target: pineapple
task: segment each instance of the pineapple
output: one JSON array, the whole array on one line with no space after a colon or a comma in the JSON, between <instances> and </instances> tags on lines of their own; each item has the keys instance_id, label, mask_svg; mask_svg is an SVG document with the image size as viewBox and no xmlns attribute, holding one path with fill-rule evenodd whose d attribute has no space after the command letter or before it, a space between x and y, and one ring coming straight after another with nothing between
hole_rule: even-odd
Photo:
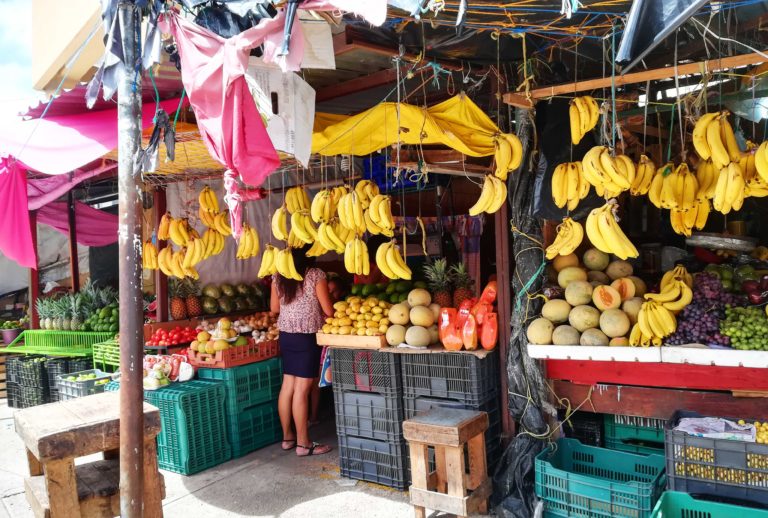
<instances>
[{"instance_id":1,"label":"pineapple","mask_svg":"<svg viewBox=\"0 0 768 518\"><path fill-rule=\"evenodd\" d=\"M463 301L475 296L474 283L466 269L466 265L462 262L451 267L450 272L454 287L453 298L453 307L458 308Z\"/></svg>"},{"instance_id":2,"label":"pineapple","mask_svg":"<svg viewBox=\"0 0 768 518\"><path fill-rule=\"evenodd\" d=\"M185 299L185 304L188 317L193 318L202 315L203 311L200 296L200 292L199 281L189 278L188 278L183 281L186 285L187 295Z\"/></svg>"},{"instance_id":3,"label":"pineapple","mask_svg":"<svg viewBox=\"0 0 768 518\"><path fill-rule=\"evenodd\" d=\"M52 301L52 320L53 318L52 328L55 330L63 330L64 314L64 307L62 304L62 299L57 299Z\"/></svg>"},{"instance_id":4,"label":"pineapple","mask_svg":"<svg viewBox=\"0 0 768 518\"><path fill-rule=\"evenodd\" d=\"M60 299L60 303L62 315L62 322L61 329L67 331L71 330L71 320L72 316L71 301L75 298L71 296L65 296Z\"/></svg>"},{"instance_id":5,"label":"pineapple","mask_svg":"<svg viewBox=\"0 0 768 518\"><path fill-rule=\"evenodd\" d=\"M187 318L187 308L185 299L187 295L187 289L184 283L176 279L169 279L170 309L170 315L172 320L183 320Z\"/></svg>"},{"instance_id":6,"label":"pineapple","mask_svg":"<svg viewBox=\"0 0 768 518\"><path fill-rule=\"evenodd\" d=\"M39 298L36 302L36 306L40 328L44 330L50 329L50 306L49 299L43 298Z\"/></svg>"},{"instance_id":7,"label":"pineapple","mask_svg":"<svg viewBox=\"0 0 768 518\"><path fill-rule=\"evenodd\" d=\"M70 313L71 311L70 329L73 331L80 331L82 324L81 312L82 308L82 299L80 295L76 294L70 298Z\"/></svg>"},{"instance_id":8,"label":"pineapple","mask_svg":"<svg viewBox=\"0 0 768 518\"><path fill-rule=\"evenodd\" d=\"M428 284L429 289L433 296L433 301L442 307L451 307L452 303L452 297L450 285L451 281L448 270L447 262L445 258L439 258L429 264L425 264L423 271Z\"/></svg>"}]
</instances>

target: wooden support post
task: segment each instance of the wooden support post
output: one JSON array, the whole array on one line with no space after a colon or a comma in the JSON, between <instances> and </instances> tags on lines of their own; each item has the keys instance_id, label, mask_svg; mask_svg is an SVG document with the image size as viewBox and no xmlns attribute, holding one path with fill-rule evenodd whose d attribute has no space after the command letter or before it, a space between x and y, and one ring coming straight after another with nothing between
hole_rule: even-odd
<instances>
[{"instance_id":1,"label":"wooden support post","mask_svg":"<svg viewBox=\"0 0 768 518\"><path fill-rule=\"evenodd\" d=\"M510 414L507 410L508 406L507 360L509 348L509 341L511 329L508 323L511 321L511 289L510 268L511 258L509 236L509 220L508 205L506 202L494 215L496 251L497 302L499 329L498 339L500 359L501 398L502 418L502 435L504 439L511 437L514 433L514 423Z\"/></svg>"},{"instance_id":2,"label":"wooden support post","mask_svg":"<svg viewBox=\"0 0 768 518\"><path fill-rule=\"evenodd\" d=\"M169 320L169 310L168 306L169 302L168 293L168 277L158 269L155 273L156 314L156 318L157 322L165 322ZM155 228L159 228L161 218L165 213L167 209L166 189L157 188L154 193ZM158 252L167 246L167 242L158 240L157 243Z\"/></svg>"},{"instance_id":3,"label":"wooden support post","mask_svg":"<svg viewBox=\"0 0 768 518\"><path fill-rule=\"evenodd\" d=\"M39 285L39 270L36 268L29 268L29 294L28 299L29 303L30 325L30 329L39 329L39 316L37 312L36 303L40 294ZM32 239L32 246L37 260L37 243L38 239L37 232L37 215L36 211L30 211L29 214L31 235Z\"/></svg>"},{"instance_id":4,"label":"wooden support post","mask_svg":"<svg viewBox=\"0 0 768 518\"><path fill-rule=\"evenodd\" d=\"M72 288L73 292L79 292L80 288L79 275L79 260L77 242L76 215L75 214L75 202L72 190L68 191L68 216L69 238L70 272L72 280Z\"/></svg>"}]
</instances>

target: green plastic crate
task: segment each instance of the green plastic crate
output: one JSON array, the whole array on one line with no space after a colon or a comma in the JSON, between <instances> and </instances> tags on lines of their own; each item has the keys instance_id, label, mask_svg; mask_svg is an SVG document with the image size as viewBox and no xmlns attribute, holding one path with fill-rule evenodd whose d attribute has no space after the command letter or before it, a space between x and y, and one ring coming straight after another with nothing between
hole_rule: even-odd
<instances>
[{"instance_id":1,"label":"green plastic crate","mask_svg":"<svg viewBox=\"0 0 768 518\"><path fill-rule=\"evenodd\" d=\"M160 468L185 475L194 474L225 462L231 458L231 449L228 441L225 408L225 391L222 384L203 381L191 381L182 383L175 383L154 391L144 391L144 400L160 409L161 419L161 431L157 438L158 452L158 464Z\"/></svg>"},{"instance_id":2,"label":"green plastic crate","mask_svg":"<svg viewBox=\"0 0 768 518\"><path fill-rule=\"evenodd\" d=\"M612 438L605 438L604 444L605 448L639 454L648 455L653 454L664 455L664 445L656 443L647 443L630 439L628 440L624 440Z\"/></svg>"},{"instance_id":3,"label":"green plastic crate","mask_svg":"<svg viewBox=\"0 0 768 518\"><path fill-rule=\"evenodd\" d=\"M768 518L768 510L764 510L721 503L698 500L686 493L665 491L653 510L652 518Z\"/></svg>"},{"instance_id":4,"label":"green plastic crate","mask_svg":"<svg viewBox=\"0 0 768 518\"><path fill-rule=\"evenodd\" d=\"M544 515L548 517L609 518L649 518L664 488L665 457L661 455L651 455L645 456L584 445L574 439L559 439L555 445L544 450L536 457L535 490L537 496L544 501Z\"/></svg>"},{"instance_id":5,"label":"green plastic crate","mask_svg":"<svg viewBox=\"0 0 768 518\"><path fill-rule=\"evenodd\" d=\"M113 372L119 368L120 364L119 342L116 340L109 340L93 344L92 348L93 352L93 362L94 368L100 369L107 372Z\"/></svg>"},{"instance_id":6,"label":"green plastic crate","mask_svg":"<svg viewBox=\"0 0 768 518\"><path fill-rule=\"evenodd\" d=\"M664 432L665 420L632 416L620 415L604 414L604 427L605 437L623 441L632 440L648 443L659 443L663 449L664 439Z\"/></svg>"},{"instance_id":7,"label":"green plastic crate","mask_svg":"<svg viewBox=\"0 0 768 518\"><path fill-rule=\"evenodd\" d=\"M0 348L0 353L39 354L61 356L91 356L93 344L106 341L114 337L114 333L69 331L31 330L25 330L19 337L6 347Z\"/></svg>"},{"instance_id":8,"label":"green plastic crate","mask_svg":"<svg viewBox=\"0 0 768 518\"><path fill-rule=\"evenodd\" d=\"M232 457L236 458L247 454L255 450L274 443L280 440L282 436L282 430L279 418L276 400L268 403L255 406L244 411L235 416L228 415L228 429L230 442L232 446Z\"/></svg>"},{"instance_id":9,"label":"green plastic crate","mask_svg":"<svg viewBox=\"0 0 768 518\"><path fill-rule=\"evenodd\" d=\"M227 401L227 415L236 415L248 408L275 400L278 396L282 382L282 363L280 358L273 358L268 360L227 369L198 368L198 378L202 380L223 382L226 387Z\"/></svg>"}]
</instances>

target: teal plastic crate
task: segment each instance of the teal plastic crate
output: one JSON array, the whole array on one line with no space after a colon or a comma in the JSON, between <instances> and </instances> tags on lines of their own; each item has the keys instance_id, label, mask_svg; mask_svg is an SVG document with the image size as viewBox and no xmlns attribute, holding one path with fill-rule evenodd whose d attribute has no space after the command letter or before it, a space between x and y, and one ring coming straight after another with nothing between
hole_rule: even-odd
<instances>
[{"instance_id":1,"label":"teal plastic crate","mask_svg":"<svg viewBox=\"0 0 768 518\"><path fill-rule=\"evenodd\" d=\"M768 518L768 510L759 509L721 503L698 500L686 493L668 491L664 493L656 505L650 518L764 518Z\"/></svg>"},{"instance_id":2,"label":"teal plastic crate","mask_svg":"<svg viewBox=\"0 0 768 518\"><path fill-rule=\"evenodd\" d=\"M232 457L236 458L279 441L282 436L282 431L279 418L276 401L266 403L252 407L234 416L228 415L228 429L230 442L232 446Z\"/></svg>"},{"instance_id":3,"label":"teal plastic crate","mask_svg":"<svg viewBox=\"0 0 768 518\"><path fill-rule=\"evenodd\" d=\"M226 386L227 406L227 414L236 415L248 408L275 400L278 396L282 382L282 363L279 357L264 361L227 369L198 368L198 378L202 380L222 382Z\"/></svg>"},{"instance_id":4,"label":"teal plastic crate","mask_svg":"<svg viewBox=\"0 0 768 518\"><path fill-rule=\"evenodd\" d=\"M535 493L544 502L545 517L610 518L649 518L665 484L665 460L663 455L640 455L583 445L575 439L561 439L536 456Z\"/></svg>"},{"instance_id":5,"label":"teal plastic crate","mask_svg":"<svg viewBox=\"0 0 768 518\"><path fill-rule=\"evenodd\" d=\"M218 465L231 458L231 448L228 440L225 407L225 390L222 384L203 381L191 381L182 383L177 383L152 391L144 391L144 400L160 409L161 419L161 431L157 438L158 452L158 464L160 468L185 475L190 475Z\"/></svg>"},{"instance_id":6,"label":"teal plastic crate","mask_svg":"<svg viewBox=\"0 0 768 518\"><path fill-rule=\"evenodd\" d=\"M605 437L623 441L631 440L648 443L658 443L663 450L664 440L664 432L665 420L650 418L622 415L604 414L604 427Z\"/></svg>"},{"instance_id":7,"label":"teal plastic crate","mask_svg":"<svg viewBox=\"0 0 768 518\"><path fill-rule=\"evenodd\" d=\"M655 454L662 455L664 454L664 445L656 443L646 443L642 441L638 441L631 439L625 440L610 438L605 438L604 446L609 449L623 451L645 455Z\"/></svg>"}]
</instances>

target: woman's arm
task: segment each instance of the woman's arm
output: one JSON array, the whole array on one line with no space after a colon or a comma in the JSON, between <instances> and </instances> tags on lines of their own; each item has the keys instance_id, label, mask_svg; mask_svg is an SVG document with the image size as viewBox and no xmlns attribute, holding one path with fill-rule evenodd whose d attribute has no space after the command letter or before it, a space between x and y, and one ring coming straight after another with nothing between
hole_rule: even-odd
<instances>
[{"instance_id":1,"label":"woman's arm","mask_svg":"<svg viewBox=\"0 0 768 518\"><path fill-rule=\"evenodd\" d=\"M328 284L326 279L322 279L316 283L316 295L321 306L322 310L326 317L332 317L334 312L333 306L328 288Z\"/></svg>"},{"instance_id":2,"label":"woman's arm","mask_svg":"<svg viewBox=\"0 0 768 518\"><path fill-rule=\"evenodd\" d=\"M270 292L271 292L270 297L270 312L277 314L280 312L280 308L279 297L277 293L277 289L276 288L274 278L272 281Z\"/></svg>"}]
</instances>

